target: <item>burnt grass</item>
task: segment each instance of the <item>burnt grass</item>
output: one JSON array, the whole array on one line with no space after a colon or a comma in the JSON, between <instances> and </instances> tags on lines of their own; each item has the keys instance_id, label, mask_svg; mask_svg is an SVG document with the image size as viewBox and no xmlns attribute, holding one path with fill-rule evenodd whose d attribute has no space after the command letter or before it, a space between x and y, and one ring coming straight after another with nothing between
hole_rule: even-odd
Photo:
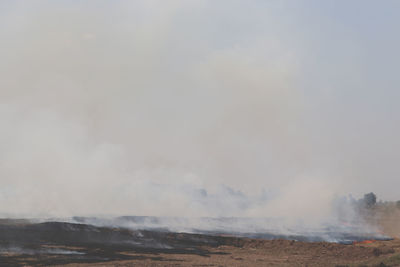
<instances>
[{"instance_id":1,"label":"burnt grass","mask_svg":"<svg viewBox=\"0 0 400 267\"><path fill-rule=\"evenodd\" d=\"M311 255L325 255L327 260L336 260L339 256L345 260L360 259L371 256L378 257L396 253L393 249L389 251L385 246L374 248L365 248L357 246L348 246L343 244L353 244L346 241L339 244L320 242L319 237L296 235L298 236L288 236L264 233L255 235L248 234L240 237L240 235L230 236L215 232L193 233L182 233L170 232L165 229L135 230L119 227L110 227L96 226L84 223L50 222L39 223L26 220L0 219L0 266L39 266L60 265L74 263L105 263L113 261L136 261L141 262L148 261L167 265L182 261L181 255L193 255L208 258L214 255L229 256L233 250L218 249L223 245L231 248L248 249L250 254L254 252L250 249L254 247L267 251L270 257L284 258L289 255L295 259L301 255L305 258ZM359 241L365 240L367 236L355 236L333 232L332 235L342 238L342 240ZM248 257L243 253L242 257Z\"/></svg>"},{"instance_id":2,"label":"burnt grass","mask_svg":"<svg viewBox=\"0 0 400 267\"><path fill-rule=\"evenodd\" d=\"M23 221L2 220L0 224L0 266L19 266L23 265L42 266L72 263L89 263L121 260L148 259L156 261L167 261L171 259L165 259L157 254L191 254L207 257L217 252L210 252L207 248L224 245L241 246L243 242L241 238L221 236L216 236L197 234L175 233L163 231L132 230L120 228L100 227L84 224L57 222L31 223Z\"/></svg>"}]
</instances>

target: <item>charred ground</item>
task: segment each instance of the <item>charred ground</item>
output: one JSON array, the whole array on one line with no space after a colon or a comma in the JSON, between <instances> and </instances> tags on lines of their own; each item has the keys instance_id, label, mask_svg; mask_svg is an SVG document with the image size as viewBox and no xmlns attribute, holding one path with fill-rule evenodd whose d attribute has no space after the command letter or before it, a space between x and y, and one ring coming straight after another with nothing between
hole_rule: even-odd
<instances>
[{"instance_id":1,"label":"charred ground","mask_svg":"<svg viewBox=\"0 0 400 267\"><path fill-rule=\"evenodd\" d=\"M352 265L356 264L389 266L400 263L400 242L396 240L349 244L341 244L322 242L306 242L290 240L284 240L282 236L271 237L275 240L256 239L217 235L178 233L163 231L134 230L112 227L101 227L85 224L58 222L47 222L37 223L26 220L0 220L0 243L1 247L0 266L43 266L56 265L87 266L214 266L258 266L277 265L281 266L306 265L310 266L333 265ZM294 237L285 237L289 239Z\"/></svg>"}]
</instances>

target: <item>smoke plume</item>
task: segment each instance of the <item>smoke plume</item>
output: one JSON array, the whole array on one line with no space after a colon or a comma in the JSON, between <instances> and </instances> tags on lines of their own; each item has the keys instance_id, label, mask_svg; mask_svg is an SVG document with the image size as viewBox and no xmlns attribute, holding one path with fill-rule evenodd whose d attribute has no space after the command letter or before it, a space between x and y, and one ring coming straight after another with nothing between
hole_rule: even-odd
<instances>
[{"instance_id":1,"label":"smoke plume","mask_svg":"<svg viewBox=\"0 0 400 267\"><path fill-rule=\"evenodd\" d=\"M362 33L350 15L344 10L306 1L312 8L306 9L288 1L276 3L229 1L98 1L94 2L46 1L3 1L0 5L0 188L1 213L10 216L130 215L202 217L274 217L313 223L332 217L332 200L352 192L356 196L372 191L391 200L396 199L399 184L397 162L399 158L399 109L396 102L398 79L395 73L381 70L395 67L385 57L392 51L392 57L399 58L399 53L392 50L400 40L390 34L399 22L397 16L392 17L395 22L384 21L376 27L387 27L380 39L392 41L380 59L377 55L382 43L366 44L373 33ZM364 21L374 7L367 3L361 16ZM349 6L355 13L359 8Z\"/></svg>"}]
</instances>

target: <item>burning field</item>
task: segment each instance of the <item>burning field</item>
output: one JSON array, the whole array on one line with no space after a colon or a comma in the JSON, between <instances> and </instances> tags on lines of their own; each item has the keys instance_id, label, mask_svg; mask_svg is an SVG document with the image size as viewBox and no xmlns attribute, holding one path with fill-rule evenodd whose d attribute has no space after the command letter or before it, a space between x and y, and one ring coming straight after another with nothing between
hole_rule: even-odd
<instances>
[{"instance_id":1,"label":"burning field","mask_svg":"<svg viewBox=\"0 0 400 267\"><path fill-rule=\"evenodd\" d=\"M0 266L348 266L400 266L400 138L400 34L400 1L350 1L282 0L278 1L198 0L29 1L0 0Z\"/></svg>"},{"instance_id":2,"label":"burning field","mask_svg":"<svg viewBox=\"0 0 400 267\"><path fill-rule=\"evenodd\" d=\"M225 229L231 229L244 224L243 219L227 218L205 218L197 222L197 229L187 227L184 232L177 232L177 220L190 226L188 219L129 216L107 219L79 217L59 221L51 220L44 221L3 219L0 223L0 266L55 266L59 265L74 266L400 266L400 239L391 238L380 233L347 232L342 229L325 228L318 231L286 234L276 232L266 232L252 233L219 231L216 225L230 224ZM207 223L213 227L214 232L198 226ZM175 231L167 227L167 223L171 225L175 222Z\"/></svg>"}]
</instances>

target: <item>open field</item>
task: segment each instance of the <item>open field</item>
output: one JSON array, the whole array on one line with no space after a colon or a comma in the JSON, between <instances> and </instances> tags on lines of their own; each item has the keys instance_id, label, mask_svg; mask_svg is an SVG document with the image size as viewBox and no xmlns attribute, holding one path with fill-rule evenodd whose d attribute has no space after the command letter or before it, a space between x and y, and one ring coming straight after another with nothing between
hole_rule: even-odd
<instances>
[{"instance_id":1,"label":"open field","mask_svg":"<svg viewBox=\"0 0 400 267\"><path fill-rule=\"evenodd\" d=\"M125 253L135 259L104 262L100 263L72 264L66 266L400 266L400 240L396 239L391 241L377 241L370 244L361 244L347 245L327 243L309 243L284 240L244 240L241 246L226 245L215 247L203 248L208 250L207 255L186 254L148 253Z\"/></svg>"},{"instance_id":2,"label":"open field","mask_svg":"<svg viewBox=\"0 0 400 267\"><path fill-rule=\"evenodd\" d=\"M323 242L307 242L279 239L270 240L260 239L242 238L230 236L176 233L163 231L135 230L60 222L31 223L24 220L3 220L0 224L0 239L1 245L0 262L1 266L400 266L400 239L373 241L366 240L349 244L343 244Z\"/></svg>"}]
</instances>

